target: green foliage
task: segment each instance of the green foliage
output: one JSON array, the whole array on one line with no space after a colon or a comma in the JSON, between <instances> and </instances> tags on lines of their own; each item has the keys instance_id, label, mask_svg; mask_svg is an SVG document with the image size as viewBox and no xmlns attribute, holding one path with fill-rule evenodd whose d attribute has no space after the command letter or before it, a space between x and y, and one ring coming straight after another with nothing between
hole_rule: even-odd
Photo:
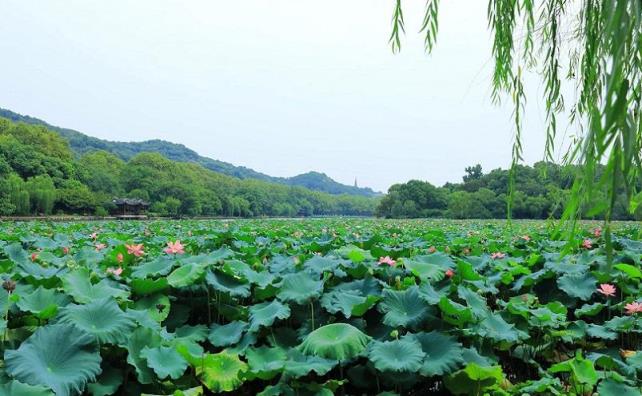
<instances>
[{"instance_id":1,"label":"green foliage","mask_svg":"<svg viewBox=\"0 0 642 396\"><path fill-rule=\"evenodd\" d=\"M0 226L0 267L7 281L0 290L0 331L5 349L0 394L182 395L228 392L236 394L317 393L375 394L388 392L478 395L569 394L639 394L642 371L640 315L624 307L639 300L641 235L639 224L614 223L615 250L619 263L607 271L604 239L593 231L597 223L586 223L577 238L591 239L591 248L578 246L562 257L559 243L544 222L513 222L518 238L505 234L504 222L490 221L313 219L300 221L276 220L199 221L4 222ZM185 253L172 255L163 252L169 240L183 242ZM124 244L143 244L145 253L141 258L128 254ZM607 298L596 290L601 283L614 284L616 294ZM393 257L394 265L378 262L382 256ZM97 253L95 243L107 245Z\"/></svg>"}]
</instances>

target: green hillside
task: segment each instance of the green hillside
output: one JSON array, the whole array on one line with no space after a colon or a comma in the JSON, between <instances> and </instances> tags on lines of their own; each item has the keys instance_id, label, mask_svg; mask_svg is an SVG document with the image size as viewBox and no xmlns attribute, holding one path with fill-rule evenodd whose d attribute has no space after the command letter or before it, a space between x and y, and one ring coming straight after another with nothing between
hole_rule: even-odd
<instances>
[{"instance_id":1,"label":"green hillside","mask_svg":"<svg viewBox=\"0 0 642 396\"><path fill-rule=\"evenodd\" d=\"M346 194L334 195L299 187L252 179L240 179L210 170L197 163L173 161L156 152L140 152L124 160L107 151L92 150L82 154L72 152L68 141L59 134L41 125L19 123L0 117L0 215L23 215L64 213L104 215L113 210L112 199L116 197L140 198L150 202L152 211L160 215L219 216L300 216L323 215L368 215L373 213L377 199Z\"/></svg>"},{"instance_id":2,"label":"green hillside","mask_svg":"<svg viewBox=\"0 0 642 396\"><path fill-rule=\"evenodd\" d=\"M305 187L309 189L334 194L350 194L370 197L380 195L369 188L361 188L342 184L335 181L323 173L315 172L310 172L289 178L273 177L242 166L237 166L224 162L202 156L183 145L160 140L151 140L140 142L116 142L95 138L74 130L53 126L37 118L26 116L4 109L0 108L0 116L18 122L44 126L58 133L68 141L72 151L79 155L98 150L103 150L114 154L123 160L127 161L138 154L145 152L156 152L171 160L198 164L207 169L227 175L243 179L255 179L288 185Z\"/></svg>"}]
</instances>

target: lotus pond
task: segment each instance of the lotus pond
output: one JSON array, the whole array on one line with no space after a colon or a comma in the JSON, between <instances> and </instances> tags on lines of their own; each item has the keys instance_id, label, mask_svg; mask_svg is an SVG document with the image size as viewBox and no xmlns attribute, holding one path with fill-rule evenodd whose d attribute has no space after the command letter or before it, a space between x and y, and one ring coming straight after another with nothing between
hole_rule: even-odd
<instances>
[{"instance_id":1,"label":"lotus pond","mask_svg":"<svg viewBox=\"0 0 642 396\"><path fill-rule=\"evenodd\" d=\"M132 222L0 223L0 300L3 361L0 370L0 395L205 395L226 392L238 395L368 395L381 394L428 395L640 395L642 372L641 236L638 224L616 224L613 237L613 260L607 260L605 240L597 224L582 223L575 244L563 255L564 241L556 240L545 222L516 223L509 234L504 222L406 221L318 219L310 220L168 221Z\"/></svg>"}]
</instances>

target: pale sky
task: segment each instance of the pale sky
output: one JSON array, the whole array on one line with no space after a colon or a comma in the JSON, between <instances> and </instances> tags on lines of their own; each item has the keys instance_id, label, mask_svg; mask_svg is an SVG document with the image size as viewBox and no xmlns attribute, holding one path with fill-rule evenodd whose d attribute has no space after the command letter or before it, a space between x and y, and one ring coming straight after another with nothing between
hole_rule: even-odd
<instances>
[{"instance_id":1,"label":"pale sky","mask_svg":"<svg viewBox=\"0 0 642 396\"><path fill-rule=\"evenodd\" d=\"M407 32L401 54L393 55L387 43L394 0L204 0L200 1L158 0L2 0L0 7L0 106L108 140L135 141L158 138L183 144L203 155L277 176L291 176L311 170L323 172L338 181L351 185L356 177L361 185L384 191L392 184L418 178L440 185L448 181L460 181L465 167L479 162L485 170L509 166L513 133L510 102L498 107L490 101L491 38L486 19L486 1L450 0L441 2L439 39L434 53L426 56L419 31L424 1L405 1ZM530 94L525 127L525 160L530 163L543 159L544 132L541 84L529 81Z\"/></svg>"}]
</instances>

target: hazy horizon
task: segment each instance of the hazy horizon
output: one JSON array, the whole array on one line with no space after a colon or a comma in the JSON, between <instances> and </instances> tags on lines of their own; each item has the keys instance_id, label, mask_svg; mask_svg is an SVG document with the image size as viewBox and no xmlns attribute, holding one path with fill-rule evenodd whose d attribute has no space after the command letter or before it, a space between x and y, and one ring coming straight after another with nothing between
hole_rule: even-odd
<instances>
[{"instance_id":1,"label":"hazy horizon","mask_svg":"<svg viewBox=\"0 0 642 396\"><path fill-rule=\"evenodd\" d=\"M160 139L182 144L202 155L275 176L291 176L315 170L351 186L356 178L360 186L384 192L390 185L412 179L427 180L436 185L460 181L465 167L480 163L485 170L509 167L513 132L510 103L498 107L490 101L491 45L484 2L455 1L441 4L439 38L433 55L425 55L419 30L424 4L405 4L407 32L401 54L393 55L387 42L393 2L388 0L320 3L281 1L204 2L150 1L127 2L10 0L3 5L4 22L0 27L0 49L8 61L0 65L0 107L104 139L122 141ZM530 92L524 129L525 162L529 164L543 159L544 131L543 110L537 103L543 92L538 82L529 76L526 84Z\"/></svg>"}]
</instances>

